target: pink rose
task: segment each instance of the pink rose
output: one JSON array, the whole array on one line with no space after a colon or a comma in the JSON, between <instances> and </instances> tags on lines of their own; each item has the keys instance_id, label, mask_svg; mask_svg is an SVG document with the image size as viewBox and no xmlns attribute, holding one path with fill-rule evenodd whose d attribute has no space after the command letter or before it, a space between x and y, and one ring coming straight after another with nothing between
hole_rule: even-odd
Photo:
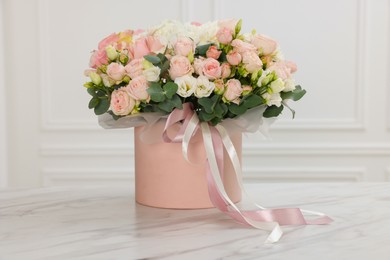
<instances>
[{"instance_id":1,"label":"pink rose","mask_svg":"<svg viewBox=\"0 0 390 260\"><path fill-rule=\"evenodd\" d=\"M258 55L254 52L245 52L243 55L243 61L245 69L250 73L253 73L261 69L263 64L262 63L262 62Z\"/></svg>"},{"instance_id":2,"label":"pink rose","mask_svg":"<svg viewBox=\"0 0 390 260\"><path fill-rule=\"evenodd\" d=\"M286 66L290 68L291 72L291 73L295 73L297 70L297 66L294 62L290 61L285 61Z\"/></svg>"},{"instance_id":3,"label":"pink rose","mask_svg":"<svg viewBox=\"0 0 390 260\"><path fill-rule=\"evenodd\" d=\"M229 64L227 63L223 63L221 66L221 77L222 79L226 79L226 78L230 77L231 73L231 68Z\"/></svg>"},{"instance_id":4,"label":"pink rose","mask_svg":"<svg viewBox=\"0 0 390 260\"><path fill-rule=\"evenodd\" d=\"M174 51L176 55L188 56L190 53L194 51L194 43L190 38L186 37L182 37L178 39L174 45Z\"/></svg>"},{"instance_id":5,"label":"pink rose","mask_svg":"<svg viewBox=\"0 0 390 260\"><path fill-rule=\"evenodd\" d=\"M209 80L213 80L221 77L221 69L220 65L218 61L212 58L207 58L203 63L203 69L202 71L204 76L206 76Z\"/></svg>"},{"instance_id":6,"label":"pink rose","mask_svg":"<svg viewBox=\"0 0 390 260\"><path fill-rule=\"evenodd\" d=\"M113 91L111 95L111 100L110 105L112 112L116 115L120 115L124 116L130 114L133 110L135 106L136 102L135 101L132 97L130 97L128 93L124 87L121 88Z\"/></svg>"},{"instance_id":7,"label":"pink rose","mask_svg":"<svg viewBox=\"0 0 390 260\"><path fill-rule=\"evenodd\" d=\"M108 58L105 50L100 50L96 51L95 49L92 54L90 60L90 64L89 64L91 68L95 68L99 67L108 63Z\"/></svg>"},{"instance_id":8,"label":"pink rose","mask_svg":"<svg viewBox=\"0 0 390 260\"><path fill-rule=\"evenodd\" d=\"M134 59L129 63L125 66L126 74L132 79L133 79L141 75L142 75L143 71L143 66L142 64L143 58L138 58L140 59Z\"/></svg>"},{"instance_id":9,"label":"pink rose","mask_svg":"<svg viewBox=\"0 0 390 260\"><path fill-rule=\"evenodd\" d=\"M252 92L253 89L252 86L247 85L243 85L242 88L243 92L242 93L244 96L247 95Z\"/></svg>"},{"instance_id":10,"label":"pink rose","mask_svg":"<svg viewBox=\"0 0 390 260\"><path fill-rule=\"evenodd\" d=\"M131 97L138 101L144 101L149 102L150 100L150 96L147 91L149 87L149 83L144 76L139 76L139 77L132 79L128 85L127 84L126 89Z\"/></svg>"},{"instance_id":11,"label":"pink rose","mask_svg":"<svg viewBox=\"0 0 390 260\"><path fill-rule=\"evenodd\" d=\"M175 56L173 56L170 61L170 65L169 74L172 80L174 80L178 77L185 76L183 75L188 75L193 73L193 69L190 62L187 57L177 55Z\"/></svg>"},{"instance_id":12,"label":"pink rose","mask_svg":"<svg viewBox=\"0 0 390 260\"><path fill-rule=\"evenodd\" d=\"M199 58L195 58L194 61L193 66L195 73L197 73L199 75L203 75L203 66L205 65L203 65L205 58L201 57Z\"/></svg>"},{"instance_id":13,"label":"pink rose","mask_svg":"<svg viewBox=\"0 0 390 260\"><path fill-rule=\"evenodd\" d=\"M207 58L212 58L217 60L221 54L222 52L223 51L219 51L216 46L210 46L206 53Z\"/></svg>"},{"instance_id":14,"label":"pink rose","mask_svg":"<svg viewBox=\"0 0 390 260\"><path fill-rule=\"evenodd\" d=\"M129 56L132 58L136 59L141 58L148 54L156 52L160 50L164 47L156 37L151 36L147 36L147 37L140 38L135 41L134 44L129 47Z\"/></svg>"},{"instance_id":15,"label":"pink rose","mask_svg":"<svg viewBox=\"0 0 390 260\"><path fill-rule=\"evenodd\" d=\"M235 50L241 54L241 55L246 52L256 52L257 50L256 46L253 45L253 44L245 42L241 40L237 39L234 39L231 44L234 48L234 50Z\"/></svg>"},{"instance_id":16,"label":"pink rose","mask_svg":"<svg viewBox=\"0 0 390 260\"><path fill-rule=\"evenodd\" d=\"M269 55L276 51L278 45L276 41L264 35L254 35L251 42L258 50L261 50L262 54L265 55Z\"/></svg>"},{"instance_id":17,"label":"pink rose","mask_svg":"<svg viewBox=\"0 0 390 260\"><path fill-rule=\"evenodd\" d=\"M238 99L240 96L243 90L241 86L241 84L239 80L235 79L231 79L226 82L226 89L223 96L226 101L231 102Z\"/></svg>"},{"instance_id":18,"label":"pink rose","mask_svg":"<svg viewBox=\"0 0 390 260\"><path fill-rule=\"evenodd\" d=\"M219 29L216 35L219 42L223 44L227 44L231 42L233 39L233 31L225 27Z\"/></svg>"},{"instance_id":19,"label":"pink rose","mask_svg":"<svg viewBox=\"0 0 390 260\"><path fill-rule=\"evenodd\" d=\"M115 45L115 44L119 39L119 38L118 34L114 33L105 38L101 41L99 42L98 49L101 50L105 50L108 45Z\"/></svg>"},{"instance_id":20,"label":"pink rose","mask_svg":"<svg viewBox=\"0 0 390 260\"><path fill-rule=\"evenodd\" d=\"M192 23L191 21L191 25L197 26L201 26L202 24L198 22L193 21Z\"/></svg>"},{"instance_id":21,"label":"pink rose","mask_svg":"<svg viewBox=\"0 0 390 260\"><path fill-rule=\"evenodd\" d=\"M126 73L125 69L123 65L115 62L112 63L110 63L107 68L107 72L106 72L108 76L112 79L116 81L121 81Z\"/></svg>"},{"instance_id":22,"label":"pink rose","mask_svg":"<svg viewBox=\"0 0 390 260\"><path fill-rule=\"evenodd\" d=\"M214 81L215 89L214 87L214 92L217 94L222 95L224 93L225 89L225 84L223 80L222 79L218 79Z\"/></svg>"},{"instance_id":23,"label":"pink rose","mask_svg":"<svg viewBox=\"0 0 390 260\"><path fill-rule=\"evenodd\" d=\"M237 23L238 21L235 19L225 19L227 20L222 20L218 21L218 26L221 28L227 28L232 31L234 31Z\"/></svg>"},{"instance_id":24,"label":"pink rose","mask_svg":"<svg viewBox=\"0 0 390 260\"><path fill-rule=\"evenodd\" d=\"M226 57L228 62L232 65L237 65L241 62L242 58L239 52L235 51L230 51L227 55Z\"/></svg>"},{"instance_id":25,"label":"pink rose","mask_svg":"<svg viewBox=\"0 0 390 260\"><path fill-rule=\"evenodd\" d=\"M273 63L269 68L268 66L268 70L272 72L274 71L278 77L284 80L285 80L291 76L291 68L288 66L287 66L286 62L282 61L280 61Z\"/></svg>"}]
</instances>

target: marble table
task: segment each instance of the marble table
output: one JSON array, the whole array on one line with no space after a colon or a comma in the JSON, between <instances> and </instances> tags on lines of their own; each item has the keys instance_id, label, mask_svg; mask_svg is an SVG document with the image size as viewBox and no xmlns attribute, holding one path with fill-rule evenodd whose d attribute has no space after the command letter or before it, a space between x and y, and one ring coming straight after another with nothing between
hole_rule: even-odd
<instances>
[{"instance_id":1,"label":"marble table","mask_svg":"<svg viewBox=\"0 0 390 260\"><path fill-rule=\"evenodd\" d=\"M117 187L93 187L73 188L63 187L32 189L12 189L0 190L0 260L17 259L194 259L347 259L390 259L390 183L328 184L283 184L268 183L246 185L249 193L256 201L267 207L295 206L325 212L335 220L332 224L320 226L284 227L285 235L277 244L263 244L268 234L263 231L245 227L236 223L215 209L193 210L176 210L158 209L137 205L134 201L134 192L131 188Z\"/></svg>"}]
</instances>

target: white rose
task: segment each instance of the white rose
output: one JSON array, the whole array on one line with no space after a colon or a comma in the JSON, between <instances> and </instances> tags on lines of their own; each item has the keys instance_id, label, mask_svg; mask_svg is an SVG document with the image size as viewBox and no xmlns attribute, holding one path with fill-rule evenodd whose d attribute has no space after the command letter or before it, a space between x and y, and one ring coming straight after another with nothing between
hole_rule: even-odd
<instances>
[{"instance_id":1,"label":"white rose","mask_svg":"<svg viewBox=\"0 0 390 260\"><path fill-rule=\"evenodd\" d=\"M296 87L294 79L290 78L289 78L285 80L285 89L284 87L283 92L287 92L295 90Z\"/></svg>"},{"instance_id":2,"label":"white rose","mask_svg":"<svg viewBox=\"0 0 390 260\"><path fill-rule=\"evenodd\" d=\"M261 96L266 100L266 104L269 106L276 105L274 106L280 107L282 102L282 97L281 99L280 93L268 94L270 93L265 93Z\"/></svg>"},{"instance_id":3,"label":"white rose","mask_svg":"<svg viewBox=\"0 0 390 260\"><path fill-rule=\"evenodd\" d=\"M160 78L159 77L161 70L159 67L153 66L143 71L143 74L147 80L147 81L151 82L155 82L159 81Z\"/></svg>"},{"instance_id":4,"label":"white rose","mask_svg":"<svg viewBox=\"0 0 390 260\"><path fill-rule=\"evenodd\" d=\"M272 90L273 93L278 93L285 89L285 84L283 80L279 78L278 79L272 82L271 82L270 86Z\"/></svg>"},{"instance_id":5,"label":"white rose","mask_svg":"<svg viewBox=\"0 0 390 260\"><path fill-rule=\"evenodd\" d=\"M194 94L197 98L207 97L212 93L215 88L215 84L214 83L209 81L207 77L203 76L199 76L197 79L197 87Z\"/></svg>"},{"instance_id":6,"label":"white rose","mask_svg":"<svg viewBox=\"0 0 390 260\"><path fill-rule=\"evenodd\" d=\"M192 76L188 75L184 75L186 76L178 77L174 81L178 86L177 94L182 97L188 97L192 95L197 87L197 79Z\"/></svg>"}]
</instances>

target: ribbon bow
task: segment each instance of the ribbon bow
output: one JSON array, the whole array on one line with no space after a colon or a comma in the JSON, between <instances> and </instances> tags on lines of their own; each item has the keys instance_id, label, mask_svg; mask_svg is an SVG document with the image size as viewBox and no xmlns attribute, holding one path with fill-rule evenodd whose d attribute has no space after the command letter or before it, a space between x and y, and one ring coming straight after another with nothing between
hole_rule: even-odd
<instances>
[{"instance_id":1,"label":"ribbon bow","mask_svg":"<svg viewBox=\"0 0 390 260\"><path fill-rule=\"evenodd\" d=\"M214 206L224 213L240 223L263 230L271 231L265 243L273 243L278 241L281 237L283 233L280 225L293 225L328 224L334 220L322 213L318 212L303 210L299 208L278 208L268 209L253 203L258 208L255 210L242 210L230 199L225 190L223 184L224 148L226 149L235 171L238 184L242 191L247 196L242 183L242 172L239 158L232 142L226 130L222 125L212 126L205 122L201 122L194 111L191 103L185 103L182 110L176 109L169 115L162 135L164 142L171 143L182 143L182 149L184 158L189 162L188 155L188 147L191 139L199 128L201 130L207 158L207 172L208 188L210 199ZM173 138L169 137L167 132L170 127L179 122L182 122L180 129ZM319 218L309 220L304 218L303 213L320 216Z\"/></svg>"}]
</instances>

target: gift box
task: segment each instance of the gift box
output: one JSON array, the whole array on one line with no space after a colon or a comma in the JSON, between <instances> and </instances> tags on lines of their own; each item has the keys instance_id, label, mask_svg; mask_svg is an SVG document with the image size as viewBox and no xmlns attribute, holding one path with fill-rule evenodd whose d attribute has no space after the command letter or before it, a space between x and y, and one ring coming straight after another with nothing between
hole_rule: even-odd
<instances>
[{"instance_id":1,"label":"gift box","mask_svg":"<svg viewBox=\"0 0 390 260\"><path fill-rule=\"evenodd\" d=\"M192 139L189 148L190 162L186 161L183 156L181 143L173 143L157 142L149 143L141 140L142 131L144 127L136 127L134 132L135 156L135 181L136 201L141 204L154 207L166 208L185 209L210 208L214 206L210 200L206 173L207 161L201 133L197 132ZM226 191L232 201L237 202L241 200L241 191L237 181L233 166L230 160L224 160L223 182ZM241 158L242 144L242 133L236 133L230 137L240 159ZM162 126L165 123L158 123L152 131L154 135L158 135L160 131L158 125ZM226 151L223 157L228 158Z\"/></svg>"}]
</instances>

